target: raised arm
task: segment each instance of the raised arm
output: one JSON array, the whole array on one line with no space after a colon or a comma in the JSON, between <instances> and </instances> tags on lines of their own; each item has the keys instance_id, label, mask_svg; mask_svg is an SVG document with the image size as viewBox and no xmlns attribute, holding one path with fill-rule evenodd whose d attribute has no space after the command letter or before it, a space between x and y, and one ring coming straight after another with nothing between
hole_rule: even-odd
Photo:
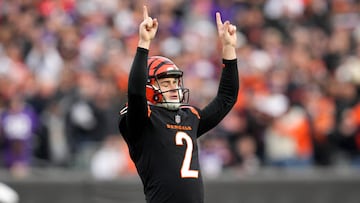
<instances>
[{"instance_id":1,"label":"raised arm","mask_svg":"<svg viewBox=\"0 0 360 203\"><path fill-rule=\"evenodd\" d=\"M138 123L143 123L147 117L147 105L146 94L147 70L147 59L151 41L155 36L158 26L158 21L148 16L147 6L143 6L143 15L144 19L139 26L139 39L137 51L135 56L133 62L129 76L128 89L128 101L127 120L127 124L130 130L139 130ZM137 134L135 131L131 134Z\"/></svg>"},{"instance_id":2,"label":"raised arm","mask_svg":"<svg viewBox=\"0 0 360 203\"><path fill-rule=\"evenodd\" d=\"M218 90L216 97L203 109L200 111L201 117L199 126L198 135L199 136L216 126L226 115L229 112L236 102L239 88L239 82L237 65L236 52L236 43L237 39L236 34L236 27L228 21L222 22L220 13L216 12L216 21L219 38L221 42L222 46L223 68Z\"/></svg>"}]
</instances>

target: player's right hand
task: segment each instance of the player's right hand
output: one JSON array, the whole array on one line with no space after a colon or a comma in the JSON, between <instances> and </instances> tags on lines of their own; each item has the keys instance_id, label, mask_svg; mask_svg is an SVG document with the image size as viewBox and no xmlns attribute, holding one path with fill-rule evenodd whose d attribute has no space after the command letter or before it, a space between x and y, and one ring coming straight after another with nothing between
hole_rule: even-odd
<instances>
[{"instance_id":1,"label":"player's right hand","mask_svg":"<svg viewBox=\"0 0 360 203\"><path fill-rule=\"evenodd\" d=\"M139 27L139 34L140 40L142 40L146 42L148 42L152 40L154 38L158 28L158 22L156 18L152 19L154 18L149 17L148 13L147 6L144 5L143 8L143 20Z\"/></svg>"}]
</instances>

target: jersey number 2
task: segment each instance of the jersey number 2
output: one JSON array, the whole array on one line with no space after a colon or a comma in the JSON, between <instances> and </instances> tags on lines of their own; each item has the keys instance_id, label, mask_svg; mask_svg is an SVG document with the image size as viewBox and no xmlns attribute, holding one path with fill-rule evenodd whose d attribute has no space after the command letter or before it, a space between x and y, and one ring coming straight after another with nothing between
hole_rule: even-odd
<instances>
[{"instance_id":1,"label":"jersey number 2","mask_svg":"<svg viewBox=\"0 0 360 203\"><path fill-rule=\"evenodd\" d=\"M176 145L184 145L183 139L186 143L186 149L184 158L181 169L181 177L184 178L198 178L198 171L196 170L190 170L190 165L192 157L193 145L193 144L192 140L190 136L184 132L177 132L176 137L175 135Z\"/></svg>"}]
</instances>

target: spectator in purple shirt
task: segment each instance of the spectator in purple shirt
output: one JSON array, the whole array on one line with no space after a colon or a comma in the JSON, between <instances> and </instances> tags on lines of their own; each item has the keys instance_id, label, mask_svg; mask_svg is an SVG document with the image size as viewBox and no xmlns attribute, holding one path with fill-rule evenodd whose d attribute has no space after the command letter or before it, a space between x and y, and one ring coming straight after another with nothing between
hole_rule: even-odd
<instances>
[{"instance_id":1,"label":"spectator in purple shirt","mask_svg":"<svg viewBox=\"0 0 360 203\"><path fill-rule=\"evenodd\" d=\"M23 176L27 174L29 167L31 163L33 140L34 133L36 129L37 123L37 116L31 107L27 105L20 96L15 96L10 100L8 105L0 115L0 138L3 145L2 150L2 157L5 167L9 168L12 173L16 176Z\"/></svg>"}]
</instances>

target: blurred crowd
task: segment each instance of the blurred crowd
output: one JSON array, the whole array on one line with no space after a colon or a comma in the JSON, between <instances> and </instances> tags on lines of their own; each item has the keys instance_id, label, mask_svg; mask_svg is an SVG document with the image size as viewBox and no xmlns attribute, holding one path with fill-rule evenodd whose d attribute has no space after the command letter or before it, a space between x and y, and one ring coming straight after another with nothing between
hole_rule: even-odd
<instances>
[{"instance_id":1,"label":"blurred crowd","mask_svg":"<svg viewBox=\"0 0 360 203\"><path fill-rule=\"evenodd\" d=\"M0 167L7 169L16 177L24 177L29 174L32 167L61 167L65 169L89 170L96 178L107 179L136 174L125 144L117 128L118 112L126 101L127 79L138 41L138 26L142 19L142 5L146 2L151 16L159 20L159 30L151 46L150 55L163 55L172 59L184 72L184 84L190 91L190 104L203 108L215 95L221 70L221 48L217 40L215 12L220 10L224 20L229 20L238 27L238 46L237 53L241 89L236 106L220 124L200 139L200 158L205 177L215 177L230 168L241 173L254 173L263 167L278 167L295 168L347 166L360 168L360 1L356 0L159 0L152 1L124 0L0 0Z\"/></svg>"}]
</instances>

